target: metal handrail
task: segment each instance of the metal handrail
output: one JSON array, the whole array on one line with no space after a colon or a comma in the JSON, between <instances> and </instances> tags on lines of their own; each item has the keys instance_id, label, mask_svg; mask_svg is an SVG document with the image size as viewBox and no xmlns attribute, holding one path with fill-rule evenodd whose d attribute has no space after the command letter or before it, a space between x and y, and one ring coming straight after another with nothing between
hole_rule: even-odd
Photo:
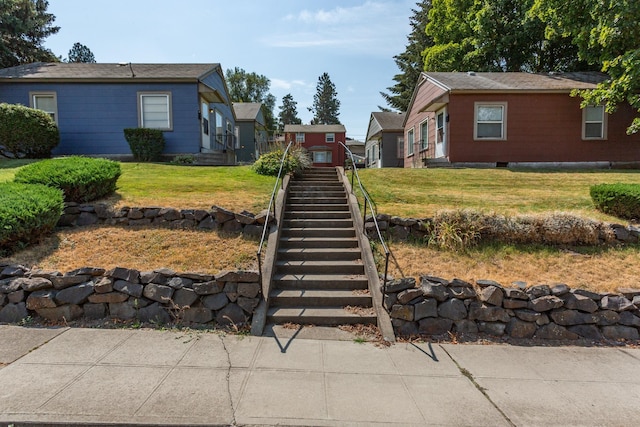
<instances>
[{"instance_id":1,"label":"metal handrail","mask_svg":"<svg viewBox=\"0 0 640 427\"><path fill-rule=\"evenodd\" d=\"M261 256L262 250L267 232L267 230L270 225L271 211L273 206L274 213L273 217L275 218L275 204L274 202L278 187L278 184L284 185L284 180L282 176L284 165L285 160L289 150L293 143L292 140L287 146L284 152L281 160L278 174L276 179L268 207L266 219L263 228L262 234L257 253L258 270L260 283L262 283L262 263Z\"/></svg>"},{"instance_id":2,"label":"metal handrail","mask_svg":"<svg viewBox=\"0 0 640 427\"><path fill-rule=\"evenodd\" d=\"M354 189L354 175L357 180L358 185L364 199L363 208L363 228L362 232L366 235L366 218L367 206L369 206L378 237L384 250L385 256L385 269L383 279L383 285L382 289L383 297L387 295L387 281L389 258L390 252L383 238L376 216L377 214L375 204L363 186L359 177L355 163L354 155L346 145L340 141L338 141L340 145L342 145L351 159L351 191L355 196ZM382 305L384 306L384 301Z\"/></svg>"}]
</instances>

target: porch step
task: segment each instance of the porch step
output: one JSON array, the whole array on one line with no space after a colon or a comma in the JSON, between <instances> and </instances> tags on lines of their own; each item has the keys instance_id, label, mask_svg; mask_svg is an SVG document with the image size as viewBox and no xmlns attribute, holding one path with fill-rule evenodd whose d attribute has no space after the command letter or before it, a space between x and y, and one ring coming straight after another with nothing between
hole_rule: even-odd
<instances>
[{"instance_id":1,"label":"porch step","mask_svg":"<svg viewBox=\"0 0 640 427\"><path fill-rule=\"evenodd\" d=\"M199 153L195 154L195 164L201 166L217 166L228 165L235 164L231 160L231 154L226 152L220 151L213 151L211 152L203 153Z\"/></svg>"}]
</instances>

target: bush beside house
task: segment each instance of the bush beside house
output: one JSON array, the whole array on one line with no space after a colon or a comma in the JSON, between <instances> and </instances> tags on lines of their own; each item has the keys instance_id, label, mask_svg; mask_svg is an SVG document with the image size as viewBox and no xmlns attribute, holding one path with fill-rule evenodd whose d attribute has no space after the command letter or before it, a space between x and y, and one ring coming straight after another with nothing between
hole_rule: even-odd
<instances>
[{"instance_id":1,"label":"bush beside house","mask_svg":"<svg viewBox=\"0 0 640 427\"><path fill-rule=\"evenodd\" d=\"M128 128L124 130L124 134L135 160L145 162L156 161L160 159L165 147L165 140L162 131L157 129L141 128Z\"/></svg>"},{"instance_id":2,"label":"bush beside house","mask_svg":"<svg viewBox=\"0 0 640 427\"><path fill-rule=\"evenodd\" d=\"M51 157L51 152L60 143L60 137L57 125L50 115L43 111L19 105L0 103L0 155L9 158L46 158Z\"/></svg>"}]
</instances>

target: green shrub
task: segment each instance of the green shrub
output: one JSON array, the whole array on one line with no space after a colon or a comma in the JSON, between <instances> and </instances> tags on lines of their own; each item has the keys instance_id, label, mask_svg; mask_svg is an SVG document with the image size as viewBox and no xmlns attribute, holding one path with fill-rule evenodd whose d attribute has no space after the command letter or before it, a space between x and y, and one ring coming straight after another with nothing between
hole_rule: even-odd
<instances>
[{"instance_id":1,"label":"green shrub","mask_svg":"<svg viewBox=\"0 0 640 427\"><path fill-rule=\"evenodd\" d=\"M0 155L10 158L46 158L51 157L51 151L58 145L60 140L59 131L54 121L49 114L43 111L19 105L0 103Z\"/></svg>"},{"instance_id":2,"label":"green shrub","mask_svg":"<svg viewBox=\"0 0 640 427\"><path fill-rule=\"evenodd\" d=\"M263 155L253 164L253 170L260 175L277 176L284 152L283 146L276 149ZM311 160L307 150L299 146L294 146L289 149L283 165L283 173L298 173L312 165Z\"/></svg>"},{"instance_id":3,"label":"green shrub","mask_svg":"<svg viewBox=\"0 0 640 427\"><path fill-rule=\"evenodd\" d=\"M161 130L144 128L124 128L124 134L135 160L145 162L155 161L159 160L165 147L165 142L163 134Z\"/></svg>"},{"instance_id":4,"label":"green shrub","mask_svg":"<svg viewBox=\"0 0 640 427\"><path fill-rule=\"evenodd\" d=\"M29 243L37 241L52 230L61 216L63 209L63 196L60 190L42 185L36 185L13 183L0 183L0 253L6 253L11 252Z\"/></svg>"},{"instance_id":5,"label":"green shrub","mask_svg":"<svg viewBox=\"0 0 640 427\"><path fill-rule=\"evenodd\" d=\"M186 155L176 155L170 163L174 165L190 165L194 164L196 160L194 155L188 154L184 154Z\"/></svg>"},{"instance_id":6,"label":"green shrub","mask_svg":"<svg viewBox=\"0 0 640 427\"><path fill-rule=\"evenodd\" d=\"M605 213L618 217L628 219L640 219L640 184L634 184L614 183L616 184L603 184L595 185L590 188L590 194L593 202L596 208Z\"/></svg>"},{"instance_id":7,"label":"green shrub","mask_svg":"<svg viewBox=\"0 0 640 427\"><path fill-rule=\"evenodd\" d=\"M121 173L121 169L119 163L105 159L89 158L75 156L71 157L45 160L25 166L18 170L14 178L15 182L33 184L41 184L60 189L64 194L65 201L72 202L86 202L106 196L114 192L116 188L116 183Z\"/></svg>"}]
</instances>

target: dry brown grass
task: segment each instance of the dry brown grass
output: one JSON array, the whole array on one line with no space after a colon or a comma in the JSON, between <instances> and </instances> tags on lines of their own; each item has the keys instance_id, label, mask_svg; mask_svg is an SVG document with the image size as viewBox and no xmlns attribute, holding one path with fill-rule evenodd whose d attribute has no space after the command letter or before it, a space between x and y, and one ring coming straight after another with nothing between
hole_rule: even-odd
<instances>
[{"instance_id":1,"label":"dry brown grass","mask_svg":"<svg viewBox=\"0 0 640 427\"><path fill-rule=\"evenodd\" d=\"M257 250L257 242L234 236L224 237L214 232L191 230L176 230L149 228L86 227L74 229L64 229L57 231L38 245L29 248L1 260L28 266L64 272L86 266L100 267L108 269L118 266L146 271L163 267L171 268L178 272L197 272L214 274L226 269L250 269L257 268L255 254Z\"/></svg>"},{"instance_id":2,"label":"dry brown grass","mask_svg":"<svg viewBox=\"0 0 640 427\"><path fill-rule=\"evenodd\" d=\"M391 259L389 266L391 274L398 278L402 275L418 278L421 274L435 275L449 280L459 278L473 283L479 279L492 279L508 287L515 281L523 281L530 285L560 283L564 283L573 288L582 288L600 292L613 292L620 287L640 287L640 251L636 248L611 248L584 254L561 249L519 250L508 247L496 250L471 251L467 253L459 253L437 250L405 243L393 243L392 252L400 267L399 269Z\"/></svg>"}]
</instances>

